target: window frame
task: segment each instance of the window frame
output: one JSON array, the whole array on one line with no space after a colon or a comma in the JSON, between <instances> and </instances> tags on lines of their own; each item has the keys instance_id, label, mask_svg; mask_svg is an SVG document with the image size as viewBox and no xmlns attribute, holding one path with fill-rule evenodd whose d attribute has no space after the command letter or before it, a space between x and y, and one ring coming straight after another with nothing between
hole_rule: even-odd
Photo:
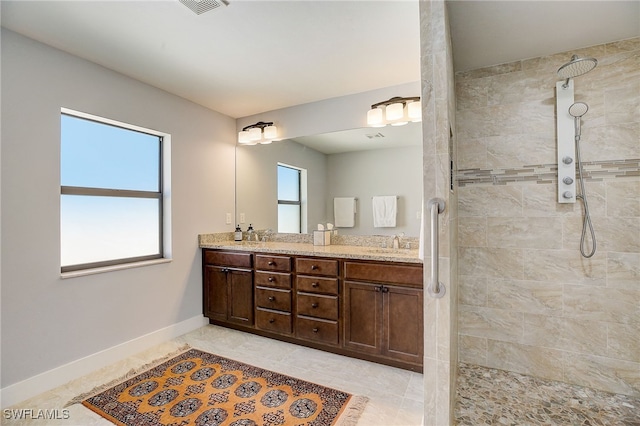
<instances>
[{"instance_id":1,"label":"window frame","mask_svg":"<svg viewBox=\"0 0 640 426\"><path fill-rule=\"evenodd\" d=\"M138 256L106 260L87 263L60 266L61 274L73 274L94 273L98 271L107 270L111 267L118 269L146 264L145 262L169 259L170 231L170 225L167 221L170 216L167 211L170 207L170 201L167 195L170 184L169 177L170 167L168 157L170 142L170 134L86 113L61 107L60 120L66 115L74 118L81 119L126 130L150 135L158 138L158 191L153 191L75 186L60 185L60 207L63 195L89 196L146 199L158 199L158 252L151 255ZM62 229L60 229L60 248L62 243ZM62 147L62 134L59 141ZM62 163L59 168L62 174ZM59 161L62 162L62 154Z\"/></svg>"},{"instance_id":2,"label":"window frame","mask_svg":"<svg viewBox=\"0 0 640 426\"><path fill-rule=\"evenodd\" d=\"M298 199L297 201L285 200L281 200L278 196L278 205L297 205L299 208L299 229L298 233L302 233L303 223L303 214L302 191L302 179L303 170L297 167L282 163L277 163L277 170L282 167L290 169L297 171L298 180L297 178ZM280 183L278 178L277 181L277 187L279 188Z\"/></svg>"}]
</instances>

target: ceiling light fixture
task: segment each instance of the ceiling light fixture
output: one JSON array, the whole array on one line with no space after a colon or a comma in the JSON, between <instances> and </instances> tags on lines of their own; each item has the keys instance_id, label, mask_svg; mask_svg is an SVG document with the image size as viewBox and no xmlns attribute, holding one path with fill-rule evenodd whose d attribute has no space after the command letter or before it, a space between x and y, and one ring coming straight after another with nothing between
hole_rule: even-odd
<instances>
[{"instance_id":1,"label":"ceiling light fixture","mask_svg":"<svg viewBox=\"0 0 640 426\"><path fill-rule=\"evenodd\" d=\"M247 145L264 144L268 144L278 137L277 128L273 122L263 122L261 121L245 127L238 134L238 143Z\"/></svg>"},{"instance_id":2,"label":"ceiling light fixture","mask_svg":"<svg viewBox=\"0 0 640 426\"><path fill-rule=\"evenodd\" d=\"M180 2L191 10L198 15L200 15L204 13L217 8L226 6L228 4L223 0L179 0Z\"/></svg>"},{"instance_id":3,"label":"ceiling light fixture","mask_svg":"<svg viewBox=\"0 0 640 426\"><path fill-rule=\"evenodd\" d=\"M417 122L421 121L422 115L422 111L420 97L392 97L391 99L373 104L367 114L367 124L372 127L383 127L389 124L393 126L398 126L406 124L409 122Z\"/></svg>"}]
</instances>

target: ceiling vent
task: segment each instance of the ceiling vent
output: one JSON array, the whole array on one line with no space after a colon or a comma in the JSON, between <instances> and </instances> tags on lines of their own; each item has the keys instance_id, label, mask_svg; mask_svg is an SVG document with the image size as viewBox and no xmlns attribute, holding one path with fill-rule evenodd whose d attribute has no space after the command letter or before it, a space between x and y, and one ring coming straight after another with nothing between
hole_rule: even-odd
<instances>
[{"instance_id":1,"label":"ceiling vent","mask_svg":"<svg viewBox=\"0 0 640 426\"><path fill-rule=\"evenodd\" d=\"M217 8L226 6L227 4L222 0L178 0L183 4L191 10L198 15L200 15L204 13Z\"/></svg>"},{"instance_id":2,"label":"ceiling vent","mask_svg":"<svg viewBox=\"0 0 640 426\"><path fill-rule=\"evenodd\" d=\"M371 134L365 134L365 138L366 137L369 139L384 138L385 136L381 133L377 132L379 133Z\"/></svg>"}]
</instances>

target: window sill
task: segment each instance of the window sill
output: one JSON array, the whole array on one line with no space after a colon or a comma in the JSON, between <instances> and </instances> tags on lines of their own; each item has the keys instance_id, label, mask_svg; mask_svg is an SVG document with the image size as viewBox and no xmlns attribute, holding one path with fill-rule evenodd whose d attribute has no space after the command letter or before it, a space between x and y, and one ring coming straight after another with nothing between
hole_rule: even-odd
<instances>
[{"instance_id":1,"label":"window sill","mask_svg":"<svg viewBox=\"0 0 640 426\"><path fill-rule=\"evenodd\" d=\"M147 266L159 264L169 263L173 260L170 258L164 258L158 259L122 264L104 267L81 270L61 273L61 278L64 279L73 278L90 275L122 270Z\"/></svg>"}]
</instances>

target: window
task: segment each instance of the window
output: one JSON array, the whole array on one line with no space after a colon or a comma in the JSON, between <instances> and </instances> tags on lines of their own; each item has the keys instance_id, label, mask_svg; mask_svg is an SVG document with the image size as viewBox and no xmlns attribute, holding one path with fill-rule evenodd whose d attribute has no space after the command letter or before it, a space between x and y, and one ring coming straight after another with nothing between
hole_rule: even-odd
<instances>
[{"instance_id":1,"label":"window","mask_svg":"<svg viewBox=\"0 0 640 426\"><path fill-rule=\"evenodd\" d=\"M168 135L98 117L63 109L61 116L61 272L67 272L162 258L164 236L163 209L163 163L163 145Z\"/></svg>"},{"instance_id":2,"label":"window","mask_svg":"<svg viewBox=\"0 0 640 426\"><path fill-rule=\"evenodd\" d=\"M278 164L277 169L278 203L278 232L283 233L301 233L302 220L301 195L301 170L290 166Z\"/></svg>"}]
</instances>

